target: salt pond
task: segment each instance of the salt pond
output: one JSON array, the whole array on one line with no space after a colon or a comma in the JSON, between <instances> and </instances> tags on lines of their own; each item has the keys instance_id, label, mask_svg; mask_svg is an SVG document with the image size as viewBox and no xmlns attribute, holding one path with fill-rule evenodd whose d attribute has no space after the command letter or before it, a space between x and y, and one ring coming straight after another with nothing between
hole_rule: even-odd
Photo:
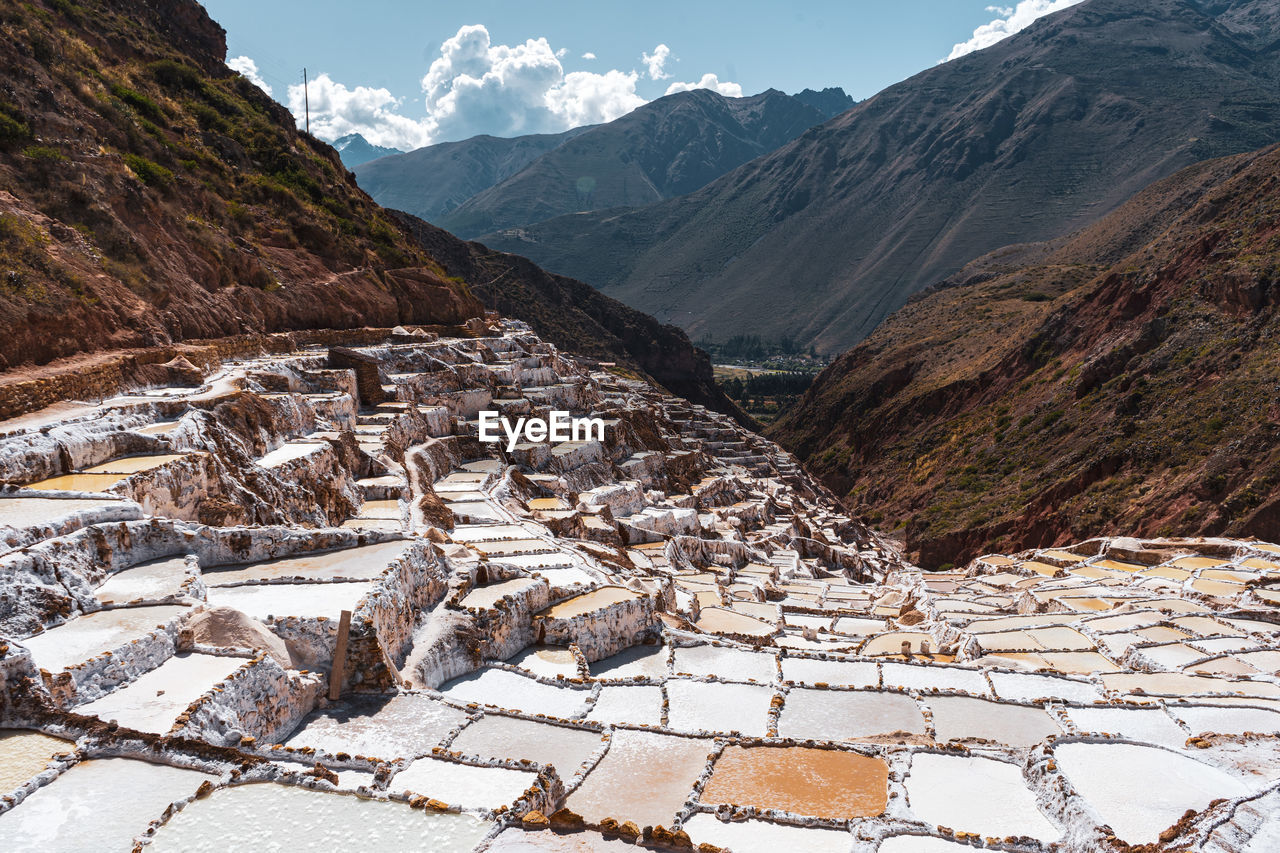
<instances>
[{"instance_id":1,"label":"salt pond","mask_svg":"<svg viewBox=\"0 0 1280 853\"><path fill-rule=\"evenodd\" d=\"M211 777L199 772L124 758L107 758L81 762L33 793L18 806L0 816L0 835L6 853L98 853L109 850L127 851L133 848L133 839L145 831L152 820L158 819L171 802L193 795L200 784Z\"/></svg>"},{"instance_id":2,"label":"salt pond","mask_svg":"<svg viewBox=\"0 0 1280 853\"><path fill-rule=\"evenodd\" d=\"M607 753L585 780L568 798L567 806L588 819L596 822L609 815L620 821L633 820L640 826L661 824L669 827L683 807L713 747L713 741L626 730L615 730Z\"/></svg>"},{"instance_id":3,"label":"salt pond","mask_svg":"<svg viewBox=\"0 0 1280 853\"><path fill-rule=\"evenodd\" d=\"M1055 758L1061 771L1079 794L1090 804L1103 822L1111 826L1119 838L1133 845L1155 842L1162 831L1179 820L1188 809L1202 810L1212 799L1237 797L1248 793L1249 789L1240 779L1185 755L1160 748L1121 743L1070 743L1056 747Z\"/></svg>"},{"instance_id":4,"label":"salt pond","mask_svg":"<svg viewBox=\"0 0 1280 853\"><path fill-rule=\"evenodd\" d=\"M182 606L161 605L98 611L74 618L64 624L19 641L30 650L38 667L56 672L100 654L127 644L169 622L188 609Z\"/></svg>"},{"instance_id":5,"label":"salt pond","mask_svg":"<svg viewBox=\"0 0 1280 853\"><path fill-rule=\"evenodd\" d=\"M201 695L246 663L245 658L225 657L201 654L182 654L170 658L158 667L101 698L77 708L76 712L118 722L122 726L140 731L165 734L173 727L176 717Z\"/></svg>"},{"instance_id":6,"label":"salt pond","mask_svg":"<svg viewBox=\"0 0 1280 853\"><path fill-rule=\"evenodd\" d=\"M309 715L285 743L293 747L310 747L333 754L339 752L388 759L405 757L410 758L429 753L448 733L467 719L466 713L424 694L400 694L391 696L353 696Z\"/></svg>"},{"instance_id":7,"label":"salt pond","mask_svg":"<svg viewBox=\"0 0 1280 853\"><path fill-rule=\"evenodd\" d=\"M220 853L231 850L279 851L290 850L375 850L379 853L406 853L428 849L435 853L468 853L486 836L493 824L472 815L413 811L406 803L366 799L351 795L313 791L286 785L261 783L216 790L209 798L191 803L159 829L149 850L188 853Z\"/></svg>"}]
</instances>

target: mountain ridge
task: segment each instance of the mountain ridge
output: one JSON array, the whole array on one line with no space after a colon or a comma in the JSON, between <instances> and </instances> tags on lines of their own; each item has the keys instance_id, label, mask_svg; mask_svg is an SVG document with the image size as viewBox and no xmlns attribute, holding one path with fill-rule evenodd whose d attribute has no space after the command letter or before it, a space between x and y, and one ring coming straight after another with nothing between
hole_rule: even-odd
<instances>
[{"instance_id":1,"label":"mountain ridge","mask_svg":"<svg viewBox=\"0 0 1280 853\"><path fill-rule=\"evenodd\" d=\"M834 353L858 341L911 294L954 272L975 256L1013 242L1046 239L1094 221L1148 184L1198 160L1256 149L1280 136L1280 56L1270 47L1280 35L1280 12L1259 0L1204 4L1191 0L1091 0L1046 17L990 48L921 72L694 192L638 210L573 215L479 236L486 245L527 255L547 268L585 281L700 338L746 332L776 338L786 334Z\"/></svg>"}]
</instances>

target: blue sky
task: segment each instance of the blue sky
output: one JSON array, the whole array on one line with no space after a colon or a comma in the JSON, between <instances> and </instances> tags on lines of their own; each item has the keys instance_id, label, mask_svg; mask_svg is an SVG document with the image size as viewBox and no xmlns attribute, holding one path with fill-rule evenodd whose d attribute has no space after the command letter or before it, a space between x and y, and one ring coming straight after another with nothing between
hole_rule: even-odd
<instances>
[{"instance_id":1,"label":"blue sky","mask_svg":"<svg viewBox=\"0 0 1280 853\"><path fill-rule=\"evenodd\" d=\"M664 93L694 86L714 87L726 95L753 94L771 87L789 91L838 85L860 100L945 58L961 43L982 47L1038 16L1079 0L1013 0L995 7L989 0L822 0L789 4L722 0L652 0L646 3L569 0L470 0L466 2L421 2L302 0L204 0L211 15L227 29L231 65L270 89L278 100L300 113L300 69L309 69L313 132L326 139L357 130L377 143L407 148L486 132L501 135L562 130L571 125L608 120Z\"/></svg>"}]
</instances>

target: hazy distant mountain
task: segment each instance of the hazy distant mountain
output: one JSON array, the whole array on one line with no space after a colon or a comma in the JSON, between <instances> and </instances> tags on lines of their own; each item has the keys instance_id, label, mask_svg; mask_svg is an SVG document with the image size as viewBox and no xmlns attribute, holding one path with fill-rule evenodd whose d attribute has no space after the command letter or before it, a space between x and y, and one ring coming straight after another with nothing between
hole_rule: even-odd
<instances>
[{"instance_id":1,"label":"hazy distant mountain","mask_svg":"<svg viewBox=\"0 0 1280 853\"><path fill-rule=\"evenodd\" d=\"M692 191L744 163L773 150L826 118L818 109L774 89L748 98L728 98L704 88L662 97L610 123L597 126L541 156L522 171L472 198L438 221L440 225L464 237L534 222L564 214L626 206L643 206Z\"/></svg>"},{"instance_id":2,"label":"hazy distant mountain","mask_svg":"<svg viewBox=\"0 0 1280 853\"><path fill-rule=\"evenodd\" d=\"M383 205L412 212L463 236L530 223L567 213L624 206L642 206L695 190L730 170L789 141L851 101L840 89L801 93L815 103L772 90L747 98L728 98L706 89L665 96L609 123L552 136L527 136L510 139L479 137L463 142L429 146L405 155L383 159L355 170L362 187Z\"/></svg>"},{"instance_id":3,"label":"hazy distant mountain","mask_svg":"<svg viewBox=\"0 0 1280 853\"><path fill-rule=\"evenodd\" d=\"M399 149L377 146L370 143L359 133L351 133L336 140L331 144L337 150L344 165L349 169L366 162L389 155L402 153Z\"/></svg>"},{"instance_id":4,"label":"hazy distant mountain","mask_svg":"<svg viewBox=\"0 0 1280 853\"><path fill-rule=\"evenodd\" d=\"M586 281L638 308L685 327L696 339L754 332L774 339L786 334L831 353L857 342L912 294L958 270L972 258L1010 243L1047 239L1094 221L1152 182L1198 160L1257 149L1280 138L1280 4L1269 0L1091 0L1044 18L993 47L926 70L691 194L640 209L579 214L481 236L487 245L527 255L548 269Z\"/></svg>"},{"instance_id":5,"label":"hazy distant mountain","mask_svg":"<svg viewBox=\"0 0 1280 853\"><path fill-rule=\"evenodd\" d=\"M430 221L435 222L474 195L517 173L538 157L587 130L589 126L557 134L529 135L513 138L503 138L481 135L463 141L437 144L364 164L354 169L361 187L384 206L405 211Z\"/></svg>"}]
</instances>

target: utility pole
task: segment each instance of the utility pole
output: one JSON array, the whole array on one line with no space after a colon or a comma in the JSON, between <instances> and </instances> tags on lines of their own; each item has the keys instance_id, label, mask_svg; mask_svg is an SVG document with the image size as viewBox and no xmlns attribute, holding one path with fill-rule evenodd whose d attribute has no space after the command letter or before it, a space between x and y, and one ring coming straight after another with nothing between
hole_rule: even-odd
<instances>
[{"instance_id":1,"label":"utility pole","mask_svg":"<svg viewBox=\"0 0 1280 853\"><path fill-rule=\"evenodd\" d=\"M307 73L305 66L303 69L304 87L305 125L307 134L309 135L309 99Z\"/></svg>"}]
</instances>

